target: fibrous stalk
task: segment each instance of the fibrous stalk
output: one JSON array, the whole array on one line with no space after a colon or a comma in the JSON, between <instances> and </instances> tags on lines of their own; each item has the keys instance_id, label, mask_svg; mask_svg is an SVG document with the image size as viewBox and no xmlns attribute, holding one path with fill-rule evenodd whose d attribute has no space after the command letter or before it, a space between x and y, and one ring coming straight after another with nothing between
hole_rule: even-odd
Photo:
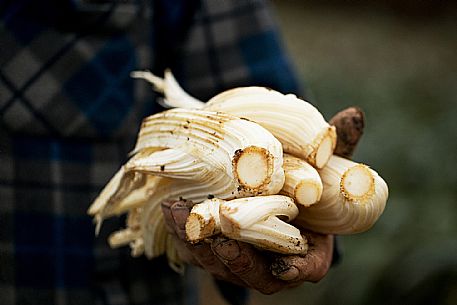
<instances>
[{"instance_id":1,"label":"fibrous stalk","mask_svg":"<svg viewBox=\"0 0 457 305\"><path fill-rule=\"evenodd\" d=\"M373 170L366 165L354 162L334 155L330 160L326 167L319 171L324 186L322 197L319 203L308 208L304 209L300 209L299 215L294 222L297 226L309 229L317 232L331 234L350 234L363 232L371 228L378 219L384 210L388 196L388 187L384 180Z\"/></svg>"}]
</instances>

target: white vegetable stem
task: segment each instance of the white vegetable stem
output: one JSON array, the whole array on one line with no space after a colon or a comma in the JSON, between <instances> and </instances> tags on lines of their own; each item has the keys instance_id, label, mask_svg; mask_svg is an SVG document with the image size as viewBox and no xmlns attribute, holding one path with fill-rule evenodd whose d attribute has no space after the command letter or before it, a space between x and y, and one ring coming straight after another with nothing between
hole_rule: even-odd
<instances>
[{"instance_id":1,"label":"white vegetable stem","mask_svg":"<svg viewBox=\"0 0 457 305\"><path fill-rule=\"evenodd\" d=\"M300 209L300 213L294 223L298 226L310 229L317 232L335 234L350 234L363 232L371 228L381 215L385 207L388 196L388 188L386 183L376 172L365 165L356 163L352 161L336 156L332 156L326 167L319 171L324 187L322 197L319 203L308 208L304 209Z\"/></svg>"},{"instance_id":2,"label":"white vegetable stem","mask_svg":"<svg viewBox=\"0 0 457 305\"><path fill-rule=\"evenodd\" d=\"M141 127L134 155L128 163L122 167L105 187L89 209L88 213L94 216L98 224L97 231L104 218L126 212L129 208L144 204L144 199L132 194L143 195L151 186L145 186L147 174L194 181L201 184L206 183L208 191L215 190L220 198L228 199L262 194L265 195L278 193L284 184L283 155L281 143L269 132L258 124L226 114L200 110L174 109L145 118ZM130 197L126 202L125 197Z\"/></svg>"},{"instance_id":3,"label":"white vegetable stem","mask_svg":"<svg viewBox=\"0 0 457 305\"><path fill-rule=\"evenodd\" d=\"M304 160L285 154L283 167L285 171L285 182L280 194L286 195L294 199L295 203L307 207L312 205L320 200L322 193L323 187L321 179L316 169L306 162Z\"/></svg>"},{"instance_id":4,"label":"white vegetable stem","mask_svg":"<svg viewBox=\"0 0 457 305\"><path fill-rule=\"evenodd\" d=\"M220 227L219 210L220 206L224 201L217 198L209 199L201 203L194 206L186 222L186 229L187 239L191 242L198 242L206 238L220 233L221 228Z\"/></svg>"},{"instance_id":5,"label":"white vegetable stem","mask_svg":"<svg viewBox=\"0 0 457 305\"><path fill-rule=\"evenodd\" d=\"M231 180L236 180L235 197L263 194L273 194L279 192L284 182L284 172L282 168L283 159L281 143L269 132L258 124L227 114L210 111L184 109L176 108L146 118L143 122L135 149L136 153L146 148L153 148L158 147L178 149L206 163L208 171L211 175L226 175Z\"/></svg>"},{"instance_id":6,"label":"white vegetable stem","mask_svg":"<svg viewBox=\"0 0 457 305\"><path fill-rule=\"evenodd\" d=\"M286 254L304 254L307 250L307 242L301 235L298 229L278 218L277 216L281 216L290 222L298 214L298 210L291 198L279 195L272 195L268 196L263 196L242 198L229 201L215 200L208 200L195 206L192 210L186 224L186 231L188 238L191 242L197 242L220 232L230 238L253 244L257 247L271 251ZM219 205L219 211L215 210ZM220 223L220 229L217 227Z\"/></svg>"}]
</instances>

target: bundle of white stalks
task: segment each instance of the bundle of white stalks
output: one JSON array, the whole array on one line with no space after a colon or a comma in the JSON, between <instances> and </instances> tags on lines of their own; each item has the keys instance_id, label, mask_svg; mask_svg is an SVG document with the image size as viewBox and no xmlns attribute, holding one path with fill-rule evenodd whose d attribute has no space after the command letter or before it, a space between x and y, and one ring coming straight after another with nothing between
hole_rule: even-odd
<instances>
[{"instance_id":1,"label":"bundle of white stalks","mask_svg":"<svg viewBox=\"0 0 457 305\"><path fill-rule=\"evenodd\" d=\"M103 219L110 216L119 215L134 209L142 208L139 228L133 230L128 224L126 229L114 233L109 240L113 247L129 244L132 248L132 254L137 255L144 253L151 258L163 254L168 246L167 236L159 204L164 200L184 198L200 202L210 195L225 199L231 199L249 196L277 194L284 186L283 153L281 144L272 134L258 124L227 114L203 110L172 109L144 119L132 158L122 167L96 199L88 211L97 220L99 228Z\"/></svg>"},{"instance_id":2,"label":"bundle of white stalks","mask_svg":"<svg viewBox=\"0 0 457 305\"><path fill-rule=\"evenodd\" d=\"M165 95L163 103L169 107L192 108L198 108L215 111L220 111L249 119L261 125L267 129L282 143L284 151L301 158L318 168L323 168L334 151L336 143L336 134L335 127L329 125L318 110L314 106L292 94L285 95L272 89L261 87L241 87L225 91L215 96L206 103L201 102L187 94L179 85L170 70L166 70L163 79L146 71L136 71L131 74L133 78L141 78L151 83L154 89Z\"/></svg>"},{"instance_id":3,"label":"bundle of white stalks","mask_svg":"<svg viewBox=\"0 0 457 305\"><path fill-rule=\"evenodd\" d=\"M126 227L110 234L109 241L110 247L131 246L132 256L146 255L150 259L166 253L172 268L178 271L183 270L172 234L167 232L160 204L168 200L189 200L195 203L185 227L189 242L204 242L219 234L252 244L258 248L284 254L306 254L307 242L300 233L301 229L330 234L350 234L366 231L376 222L384 209L388 194L387 185L377 173L368 167L333 155L336 143L335 127L329 125L315 107L291 94L285 95L273 90L261 87L237 88L220 93L205 104L186 93L179 85L169 70L162 79L148 72L134 72L132 76L145 79L153 84L155 90L165 94L164 104L177 107L145 118L141 126L136 144L130 159L122 166L96 198L87 212L97 221L97 233L104 218L128 213Z\"/></svg>"},{"instance_id":4,"label":"bundle of white stalks","mask_svg":"<svg viewBox=\"0 0 457 305\"><path fill-rule=\"evenodd\" d=\"M270 195L244 198L227 201L219 199L210 199L194 206L190 214L186 223L186 233L189 241L194 242L198 242L214 235L220 233L230 238L250 243L260 248L279 253L288 254L304 254L307 250L307 241L300 235L300 230L289 224L277 217L280 216L288 221L293 219L298 215L298 210L292 199L288 197L279 195Z\"/></svg>"}]
</instances>

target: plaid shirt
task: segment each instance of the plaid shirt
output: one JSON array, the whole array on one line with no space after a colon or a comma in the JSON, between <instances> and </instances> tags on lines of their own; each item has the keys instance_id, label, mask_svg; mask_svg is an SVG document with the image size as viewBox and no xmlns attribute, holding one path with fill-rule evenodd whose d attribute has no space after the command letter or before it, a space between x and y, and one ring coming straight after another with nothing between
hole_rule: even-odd
<instances>
[{"instance_id":1,"label":"plaid shirt","mask_svg":"<svg viewBox=\"0 0 457 305\"><path fill-rule=\"evenodd\" d=\"M94 238L94 227L86 211L91 202L122 163L133 146L143 116L162 110L154 101L152 90L145 82L132 80L128 75L132 70L148 68L159 74L166 67L171 67L184 88L200 99L206 99L222 90L236 86L253 84L268 86L284 92L300 92L266 3L259 0L167 1L23 0L19 1L4 1L0 6L0 285L0 304L194 304L198 302L196 285L192 278L192 268L183 278L170 270L164 258L149 261L144 258L131 258L127 248L111 250L105 241L109 233L123 225L123 218L106 220L99 238Z\"/></svg>"}]
</instances>

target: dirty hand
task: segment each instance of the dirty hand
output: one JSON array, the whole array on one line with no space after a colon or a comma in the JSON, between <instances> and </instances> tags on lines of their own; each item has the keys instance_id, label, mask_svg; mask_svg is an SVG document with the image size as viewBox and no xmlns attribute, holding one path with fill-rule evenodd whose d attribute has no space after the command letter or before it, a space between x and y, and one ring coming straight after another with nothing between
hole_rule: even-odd
<instances>
[{"instance_id":1,"label":"dirty hand","mask_svg":"<svg viewBox=\"0 0 457 305\"><path fill-rule=\"evenodd\" d=\"M185 223L193 203L186 201L167 201L162 204L162 208L169 231L175 235L179 255L187 262L199 266L217 278L257 290L265 294L272 294L285 288L294 287L306 281L316 282L323 278L330 266L333 252L333 236L307 232L302 233L308 241L309 248L306 255L283 255L259 250L246 243L218 236L209 242L203 242L192 244L186 241Z\"/></svg>"}]
</instances>

